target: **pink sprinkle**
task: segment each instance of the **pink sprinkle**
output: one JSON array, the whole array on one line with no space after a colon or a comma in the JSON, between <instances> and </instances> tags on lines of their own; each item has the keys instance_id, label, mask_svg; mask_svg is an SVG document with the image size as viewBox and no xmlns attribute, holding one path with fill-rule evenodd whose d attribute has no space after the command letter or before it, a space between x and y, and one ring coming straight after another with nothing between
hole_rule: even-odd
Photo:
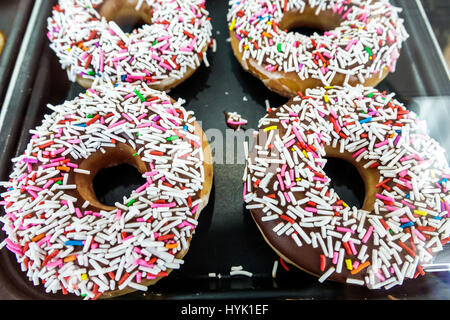
<instances>
[{"instance_id":1,"label":"pink sprinkle","mask_svg":"<svg viewBox=\"0 0 450 320\"><path fill-rule=\"evenodd\" d=\"M416 235L421 241L426 241L426 237L418 230L417 229L413 229L413 231Z\"/></svg>"},{"instance_id":2,"label":"pink sprinkle","mask_svg":"<svg viewBox=\"0 0 450 320\"><path fill-rule=\"evenodd\" d=\"M15 253L16 255L23 256L23 254L20 249L18 249L14 247L12 247L8 244L5 246L11 251Z\"/></svg>"},{"instance_id":3,"label":"pink sprinkle","mask_svg":"<svg viewBox=\"0 0 450 320\"><path fill-rule=\"evenodd\" d=\"M99 53L100 57L99 62L99 70L102 74L104 70L104 54L102 50L100 50Z\"/></svg>"},{"instance_id":4,"label":"pink sprinkle","mask_svg":"<svg viewBox=\"0 0 450 320\"><path fill-rule=\"evenodd\" d=\"M279 180L281 190L284 191L285 189L285 187L280 174L277 174L278 182Z\"/></svg>"},{"instance_id":5,"label":"pink sprinkle","mask_svg":"<svg viewBox=\"0 0 450 320\"><path fill-rule=\"evenodd\" d=\"M285 171L287 167L287 164L283 164L282 168L281 169L280 175L283 176L285 175Z\"/></svg>"},{"instance_id":6,"label":"pink sprinkle","mask_svg":"<svg viewBox=\"0 0 450 320\"><path fill-rule=\"evenodd\" d=\"M358 39L357 38L353 38L347 45L345 49L347 51L349 51L352 46L358 42Z\"/></svg>"},{"instance_id":7,"label":"pink sprinkle","mask_svg":"<svg viewBox=\"0 0 450 320\"><path fill-rule=\"evenodd\" d=\"M27 189L27 192L31 194L29 195L33 195L32 196L35 200L38 196L34 191L30 190Z\"/></svg>"},{"instance_id":8,"label":"pink sprinkle","mask_svg":"<svg viewBox=\"0 0 450 320\"><path fill-rule=\"evenodd\" d=\"M354 234L355 231L349 228L341 227L336 227L336 230L340 232L346 232L344 233L348 232L352 234Z\"/></svg>"},{"instance_id":9,"label":"pink sprinkle","mask_svg":"<svg viewBox=\"0 0 450 320\"><path fill-rule=\"evenodd\" d=\"M389 140L387 139L382 142L378 143L374 145L377 149L378 148L387 144L388 144Z\"/></svg>"},{"instance_id":10,"label":"pink sprinkle","mask_svg":"<svg viewBox=\"0 0 450 320\"><path fill-rule=\"evenodd\" d=\"M48 187L50 187L53 183L53 181L52 180L48 180L43 187L43 189L48 189Z\"/></svg>"},{"instance_id":11,"label":"pink sprinkle","mask_svg":"<svg viewBox=\"0 0 450 320\"><path fill-rule=\"evenodd\" d=\"M373 231L374 227L372 226L370 226L368 230L366 232L362 240L363 243L366 243L370 237Z\"/></svg>"},{"instance_id":12,"label":"pink sprinkle","mask_svg":"<svg viewBox=\"0 0 450 320\"><path fill-rule=\"evenodd\" d=\"M353 255L357 255L357 251L354 244L350 239L348 242L350 246L351 250L353 254Z\"/></svg>"},{"instance_id":13,"label":"pink sprinkle","mask_svg":"<svg viewBox=\"0 0 450 320\"><path fill-rule=\"evenodd\" d=\"M109 126L108 129L110 129L120 125L126 122L126 120L121 120ZM138 127L139 129L139 126Z\"/></svg>"},{"instance_id":14,"label":"pink sprinkle","mask_svg":"<svg viewBox=\"0 0 450 320\"><path fill-rule=\"evenodd\" d=\"M384 277L381 273L377 272L379 273L375 273L375 274L377 277L378 278L383 282L385 281L385 278Z\"/></svg>"},{"instance_id":15,"label":"pink sprinkle","mask_svg":"<svg viewBox=\"0 0 450 320\"><path fill-rule=\"evenodd\" d=\"M143 190L148 187L149 183L148 182L144 184L137 189L136 190L137 193L139 193Z\"/></svg>"},{"instance_id":16,"label":"pink sprinkle","mask_svg":"<svg viewBox=\"0 0 450 320\"><path fill-rule=\"evenodd\" d=\"M379 199L384 200L390 202L395 202L395 200L389 197L377 193L376 196Z\"/></svg>"},{"instance_id":17,"label":"pink sprinkle","mask_svg":"<svg viewBox=\"0 0 450 320\"><path fill-rule=\"evenodd\" d=\"M7 239L5 240L8 245L13 248L19 251L23 250L22 249L20 245L16 244L11 240L9 238L5 238Z\"/></svg>"},{"instance_id":18,"label":"pink sprinkle","mask_svg":"<svg viewBox=\"0 0 450 320\"><path fill-rule=\"evenodd\" d=\"M50 269L57 266L61 266L63 265L63 261L62 259L58 259L58 260L52 262L48 262L46 266L49 270Z\"/></svg>"},{"instance_id":19,"label":"pink sprinkle","mask_svg":"<svg viewBox=\"0 0 450 320\"><path fill-rule=\"evenodd\" d=\"M291 201L291 200L288 194L286 193L288 192L283 192L283 194L287 202L290 203Z\"/></svg>"},{"instance_id":20,"label":"pink sprinkle","mask_svg":"<svg viewBox=\"0 0 450 320\"><path fill-rule=\"evenodd\" d=\"M387 205L386 204L385 209L386 209L392 212L393 211L395 211L399 209L399 208L393 206Z\"/></svg>"},{"instance_id":21,"label":"pink sprinkle","mask_svg":"<svg viewBox=\"0 0 450 320\"><path fill-rule=\"evenodd\" d=\"M161 62L158 64L162 67L163 67L168 70L172 70L173 68L171 66L166 63L162 62Z\"/></svg>"},{"instance_id":22,"label":"pink sprinkle","mask_svg":"<svg viewBox=\"0 0 450 320\"><path fill-rule=\"evenodd\" d=\"M239 121L227 120L227 123L233 125L242 125L247 124L247 121Z\"/></svg>"},{"instance_id":23,"label":"pink sprinkle","mask_svg":"<svg viewBox=\"0 0 450 320\"><path fill-rule=\"evenodd\" d=\"M170 208L176 206L176 203L174 202L170 202L172 203L153 203L151 206L151 208L165 207L169 207Z\"/></svg>"},{"instance_id":24,"label":"pink sprinkle","mask_svg":"<svg viewBox=\"0 0 450 320\"><path fill-rule=\"evenodd\" d=\"M122 113L122 116L128 120L129 122L133 123L134 122L132 118L128 115L126 113Z\"/></svg>"},{"instance_id":25,"label":"pink sprinkle","mask_svg":"<svg viewBox=\"0 0 450 320\"><path fill-rule=\"evenodd\" d=\"M111 60L114 62L120 61L126 59L127 58L126 54L125 56L119 57L115 57Z\"/></svg>"},{"instance_id":26,"label":"pink sprinkle","mask_svg":"<svg viewBox=\"0 0 450 320\"><path fill-rule=\"evenodd\" d=\"M367 150L366 148L362 148L356 152L351 156L354 157L354 158L358 156L366 150Z\"/></svg>"},{"instance_id":27,"label":"pink sprinkle","mask_svg":"<svg viewBox=\"0 0 450 320\"><path fill-rule=\"evenodd\" d=\"M323 178L315 176L314 175L312 179L316 181L320 181L326 183L328 181L327 178Z\"/></svg>"},{"instance_id":28,"label":"pink sprinkle","mask_svg":"<svg viewBox=\"0 0 450 320\"><path fill-rule=\"evenodd\" d=\"M352 7L351 6L343 16L342 18L345 20L350 12L352 11Z\"/></svg>"},{"instance_id":29,"label":"pink sprinkle","mask_svg":"<svg viewBox=\"0 0 450 320\"><path fill-rule=\"evenodd\" d=\"M415 206L411 204L404 200L401 200L401 203L407 206L412 209L415 209Z\"/></svg>"},{"instance_id":30,"label":"pink sprinkle","mask_svg":"<svg viewBox=\"0 0 450 320\"><path fill-rule=\"evenodd\" d=\"M139 271L136 275L136 281L139 285L141 283L142 279L142 273L140 272Z\"/></svg>"},{"instance_id":31,"label":"pink sprinkle","mask_svg":"<svg viewBox=\"0 0 450 320\"><path fill-rule=\"evenodd\" d=\"M44 243L49 241L51 239L51 235L49 235L43 238L39 241L38 240L37 244L40 248Z\"/></svg>"},{"instance_id":32,"label":"pink sprinkle","mask_svg":"<svg viewBox=\"0 0 450 320\"><path fill-rule=\"evenodd\" d=\"M339 255L340 254L336 251L334 251L333 254L332 262L333 264L337 264L338 259Z\"/></svg>"}]
</instances>

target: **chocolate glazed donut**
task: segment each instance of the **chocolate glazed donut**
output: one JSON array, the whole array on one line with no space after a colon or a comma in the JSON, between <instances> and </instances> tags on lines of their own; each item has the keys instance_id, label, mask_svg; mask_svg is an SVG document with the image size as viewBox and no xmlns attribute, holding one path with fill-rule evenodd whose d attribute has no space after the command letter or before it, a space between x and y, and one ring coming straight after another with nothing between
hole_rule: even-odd
<instances>
[{"instance_id":1,"label":"chocolate glazed donut","mask_svg":"<svg viewBox=\"0 0 450 320\"><path fill-rule=\"evenodd\" d=\"M449 203L450 194L446 186L450 171L442 148L426 133L426 125L390 95L383 94L372 88L359 87L341 87L308 89L304 95L293 98L261 119L255 147L248 155L244 178L244 200L264 238L281 257L296 267L319 277L319 281L330 280L365 286L371 289L390 288L425 273L422 264L429 263L450 239ZM340 158L354 165L362 177L365 187L365 198L362 208L349 207L330 186L330 181L323 169L328 157Z\"/></svg>"},{"instance_id":2,"label":"chocolate glazed donut","mask_svg":"<svg viewBox=\"0 0 450 320\"><path fill-rule=\"evenodd\" d=\"M56 54L71 81L75 81L85 88L90 88L95 77L99 76L113 82L125 82L145 81L150 88L167 91L189 78L206 58L206 51L211 43L212 27L203 0L176 1L100 0L91 1L92 5L86 5L80 0L59 0L58 5L53 8L52 16L48 20L48 36L51 48ZM124 32L118 24L122 23L134 25L140 23L144 24L128 34Z\"/></svg>"},{"instance_id":3,"label":"chocolate glazed donut","mask_svg":"<svg viewBox=\"0 0 450 320\"><path fill-rule=\"evenodd\" d=\"M235 56L245 70L257 77L271 90L283 96L292 97L299 91L303 92L308 88L323 86L364 84L366 86L375 86L394 70L402 44L408 36L398 15L399 9L390 5L387 1L338 1L278 0L270 3L253 0L230 1L230 10L228 14L231 46ZM288 30L300 27L307 27L325 30L324 35L314 34L309 37Z\"/></svg>"},{"instance_id":4,"label":"chocolate glazed donut","mask_svg":"<svg viewBox=\"0 0 450 320\"><path fill-rule=\"evenodd\" d=\"M5 214L0 219L8 236L2 244L15 254L18 262L34 284L44 283L46 292L70 293L92 299L117 296L137 290L146 291L148 286L169 275L172 270L180 268L191 241L200 213L207 205L212 185L212 155L207 139L192 113L184 109L181 100L175 101L164 93L149 88L145 85L94 83L93 87L73 100L57 106L49 106L54 112L46 116L41 125L32 131L32 138L24 153L14 160L14 166L9 181L4 183L6 191L2 193ZM98 201L93 188L93 179L100 169L125 163L135 166L146 182L128 196L110 207Z\"/></svg>"}]
</instances>

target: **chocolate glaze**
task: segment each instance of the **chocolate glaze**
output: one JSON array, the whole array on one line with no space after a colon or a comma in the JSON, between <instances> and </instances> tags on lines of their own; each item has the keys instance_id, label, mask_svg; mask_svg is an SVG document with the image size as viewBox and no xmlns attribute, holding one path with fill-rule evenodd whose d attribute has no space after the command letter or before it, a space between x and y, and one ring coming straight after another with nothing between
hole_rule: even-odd
<instances>
[{"instance_id":1,"label":"chocolate glaze","mask_svg":"<svg viewBox=\"0 0 450 320\"><path fill-rule=\"evenodd\" d=\"M316 249L309 245L301 238L302 246L298 246L293 239L285 234L279 236L272 229L280 222L287 222L280 218L274 220L262 221L262 217L267 216L262 207L250 210L253 218L265 239L274 250L283 258L297 267L319 277L332 266L335 266L327 256L324 270L320 270L320 256L323 252L319 244ZM375 216L374 208L375 194L381 193L382 187L374 187L380 180L379 170L374 168L362 168L369 161L364 159L357 162L350 152L339 153L339 145L336 150L330 146L325 146L326 157L335 157L348 161L356 167L364 180L365 188L365 195L364 203L361 209L368 211ZM334 272L326 279L341 282L345 282L347 278L362 280L369 274L369 266L355 274L346 268L345 259L351 259L352 263L357 259L355 255L345 252L341 274ZM281 137L286 133L286 129L277 122L265 119L260 125L255 145L264 146L267 140L264 129L278 124L276 134ZM261 188L253 186L252 190L258 198L276 193L272 188L273 183L277 181L277 169L281 168L282 164L271 164L265 172L265 176L269 172L274 174L266 186L270 191L266 192ZM370 255L366 261L372 262L372 249L377 251L382 246L374 243L374 235L365 243L367 247L366 254ZM306 188L305 192L297 191L293 193L297 201L306 197L306 192L310 188ZM278 108L268 113L266 118L270 119L280 117L276 114L282 108ZM321 233L321 228L316 226L304 230L309 236L311 232ZM398 255L403 262L407 256L415 257L403 249ZM255 163L254 159L257 155L257 149L253 148L249 153L249 158ZM278 207L283 212L287 212L287 206L291 203L287 203L283 206L279 202ZM410 240L403 243L412 250L416 250ZM392 180L384 184L389 188L393 188L396 184ZM367 218L362 226L367 230L371 225ZM291 100L284 105L289 107L300 102ZM273 147L269 154L272 158L278 151ZM326 122L330 123L329 116L323 115ZM361 245L356 245L358 253ZM333 239L333 248L337 240ZM306 124L311 120L304 119ZM352 237L357 237L356 231ZM249 205L257 202L250 201ZM250 174L249 168L246 173ZM379 212L382 216L386 214ZM387 238L382 238L385 242ZM300 206L304 208L305 204ZM313 108L312 104L309 108ZM395 240L396 245L398 240Z\"/></svg>"}]
</instances>

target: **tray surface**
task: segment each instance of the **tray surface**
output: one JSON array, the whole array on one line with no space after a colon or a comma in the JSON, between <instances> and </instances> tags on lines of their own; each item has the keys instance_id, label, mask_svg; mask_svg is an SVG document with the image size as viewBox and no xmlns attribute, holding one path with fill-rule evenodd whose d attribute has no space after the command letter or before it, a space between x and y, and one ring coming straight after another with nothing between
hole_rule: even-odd
<instances>
[{"instance_id":1,"label":"tray surface","mask_svg":"<svg viewBox=\"0 0 450 320\"><path fill-rule=\"evenodd\" d=\"M424 277L411 281L405 281L404 285L387 291L383 290L373 291L363 288L330 282L318 283L317 278L289 266L289 272L279 266L276 280L271 277L274 260L280 259L264 241L242 200L242 185L241 178L244 170L243 155L239 154L245 134L247 140L266 111L266 99L272 107L276 107L288 100L269 91L257 79L243 71L233 55L228 39L228 28L226 18L228 1L211 0L207 2L214 29L213 35L217 42L217 52L208 51L209 68L202 65L192 77L169 93L174 99L181 98L186 100L186 109L193 110L212 144L216 141L224 141L224 147L216 149L214 169L214 183L209 204L202 212L190 249L180 270L176 270L153 286L145 293L137 292L118 298L123 299L289 298L300 299L386 299L390 296L401 299L450 299L450 274L446 272L429 273ZM450 92L447 75L442 72L437 49L433 46L416 1L395 1L402 8L407 30L412 36L405 44L395 73L389 75L377 88L397 93L396 98L409 106L428 122L430 134L450 151L450 142L446 124L449 118L449 100ZM9 110L21 110L23 115L14 117L5 112L0 120L0 151L3 155L0 164L0 180L6 180L11 167L8 159L23 152L29 138L28 130L36 126L49 110L44 106L48 103L59 104L75 97L85 90L76 84L70 83L45 39L46 17L50 14L51 4L41 1L41 6L29 47L36 51L24 68L29 67L13 86L25 93L6 106ZM47 295L41 287L34 287L20 270L13 255L5 249L0 254L0 298L39 299L61 298L61 295ZM342 172L333 176L337 190L347 202L358 204L362 199L356 190L358 185L346 176L354 175L354 169L333 163L330 174ZM224 112L239 112L249 123L234 135L232 130L227 130ZM253 277L230 277L229 273L232 266L240 266L253 273ZM439 263L450 263L449 248L436 258ZM115 188L105 195L115 197L124 190ZM221 274L221 279L208 277L209 273ZM133 187L132 180L125 191ZM116 172L125 176L129 174Z\"/></svg>"},{"instance_id":2,"label":"tray surface","mask_svg":"<svg viewBox=\"0 0 450 320\"><path fill-rule=\"evenodd\" d=\"M2 104L4 96L16 58L19 49L23 34L25 30L32 7L32 0L23 0L19 1L0 1L0 32L2 32L6 40L2 53L0 56L0 105Z\"/></svg>"}]
</instances>

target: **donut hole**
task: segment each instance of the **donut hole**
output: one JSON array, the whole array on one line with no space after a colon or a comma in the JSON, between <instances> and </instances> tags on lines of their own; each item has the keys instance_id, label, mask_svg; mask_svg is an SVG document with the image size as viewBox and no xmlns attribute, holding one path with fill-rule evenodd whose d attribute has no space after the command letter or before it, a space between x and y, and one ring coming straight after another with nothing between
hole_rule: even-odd
<instances>
[{"instance_id":1,"label":"donut hole","mask_svg":"<svg viewBox=\"0 0 450 320\"><path fill-rule=\"evenodd\" d=\"M348 161L342 159L331 157L327 157L327 162L324 168L325 172L330 179L330 187L334 189L341 199L350 206L355 206L358 208L362 208L366 197L365 192L365 185L363 180L356 167Z\"/></svg>"},{"instance_id":2,"label":"donut hole","mask_svg":"<svg viewBox=\"0 0 450 320\"><path fill-rule=\"evenodd\" d=\"M310 36L316 33L322 35L327 31L333 30L339 26L342 22L342 18L338 15L336 15L331 12L323 11L320 15L316 16L312 8L306 7L303 13L292 11L285 12L279 24L280 28L292 33L299 33L306 36Z\"/></svg>"},{"instance_id":3,"label":"donut hole","mask_svg":"<svg viewBox=\"0 0 450 320\"><path fill-rule=\"evenodd\" d=\"M152 11L150 7L144 2L138 11L136 8L138 1L134 0L107 0L100 5L98 9L99 14L103 17L108 21L114 21L121 28L124 33L130 33L144 25L152 23Z\"/></svg>"},{"instance_id":4,"label":"donut hole","mask_svg":"<svg viewBox=\"0 0 450 320\"><path fill-rule=\"evenodd\" d=\"M123 163L116 166L101 169L96 175L93 180L93 189L98 201L107 206L113 206L117 202L123 203L123 198L128 196L141 185L145 184L146 180L142 176L142 175L137 169L137 168L127 163Z\"/></svg>"},{"instance_id":5,"label":"donut hole","mask_svg":"<svg viewBox=\"0 0 450 320\"><path fill-rule=\"evenodd\" d=\"M82 204L86 200L95 208L109 211L115 209L114 202L123 202L123 196L128 197L133 190L146 183L146 181L142 176L148 169L146 165L132 147L123 143L117 143L115 148L104 148L105 152L98 151L91 155L79 163L79 169L88 170L90 174L74 173L74 181Z\"/></svg>"}]
</instances>

